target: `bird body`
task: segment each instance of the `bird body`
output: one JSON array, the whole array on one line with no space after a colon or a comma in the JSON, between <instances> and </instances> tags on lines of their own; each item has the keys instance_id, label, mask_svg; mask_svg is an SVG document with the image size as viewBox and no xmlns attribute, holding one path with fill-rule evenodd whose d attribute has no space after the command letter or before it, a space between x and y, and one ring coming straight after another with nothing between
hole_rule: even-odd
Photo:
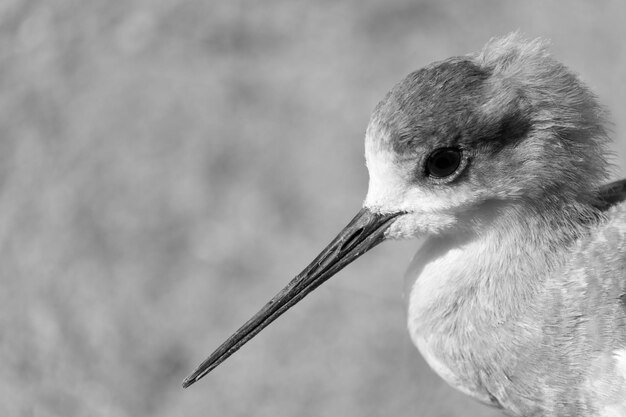
<instances>
[{"instance_id":1,"label":"bird body","mask_svg":"<svg viewBox=\"0 0 626 417\"><path fill-rule=\"evenodd\" d=\"M626 203L608 209L604 217L573 241L561 244L532 241L532 224L516 222L520 227L490 232L482 236L444 237L430 238L416 255L406 276L412 283L409 295L408 327L412 339L431 367L449 384L483 402L508 410L514 416L626 416L626 261Z\"/></svg>"},{"instance_id":2,"label":"bird body","mask_svg":"<svg viewBox=\"0 0 626 417\"><path fill-rule=\"evenodd\" d=\"M517 34L490 41L479 53L438 62L412 73L394 87L375 108L365 136L365 157L370 177L368 192L362 209L316 259L200 365L184 383L187 387L208 373L290 307L358 257L385 239L427 238L408 269L408 325L410 336L430 366L452 386L513 416L580 417L626 417L626 179L603 186L608 174L604 112L594 96L572 72L551 57L541 40L527 41Z\"/></svg>"}]
</instances>

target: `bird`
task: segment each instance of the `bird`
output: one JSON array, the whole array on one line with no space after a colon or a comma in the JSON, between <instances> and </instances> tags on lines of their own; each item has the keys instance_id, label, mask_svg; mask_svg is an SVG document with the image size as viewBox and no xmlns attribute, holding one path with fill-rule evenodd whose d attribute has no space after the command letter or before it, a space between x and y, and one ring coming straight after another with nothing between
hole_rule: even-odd
<instances>
[{"instance_id":1,"label":"bird","mask_svg":"<svg viewBox=\"0 0 626 417\"><path fill-rule=\"evenodd\" d=\"M489 40L480 51L439 61L414 71L393 87L374 109L365 134L365 160L369 175L368 191L361 210L325 249L299 274L183 381L186 388L207 374L288 309L351 262L385 240L423 238L424 242L409 265L406 277L409 281L407 322L410 338L431 368L451 386L481 402L502 409L508 416L605 417L626 416L626 179L608 182L612 172L608 113L579 76L551 55L547 41L514 33Z\"/></svg>"}]
</instances>

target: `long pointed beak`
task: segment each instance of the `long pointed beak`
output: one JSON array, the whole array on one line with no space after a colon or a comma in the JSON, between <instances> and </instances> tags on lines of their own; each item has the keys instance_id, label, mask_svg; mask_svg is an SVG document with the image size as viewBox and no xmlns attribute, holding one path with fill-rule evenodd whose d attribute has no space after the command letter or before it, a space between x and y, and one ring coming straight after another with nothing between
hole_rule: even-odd
<instances>
[{"instance_id":1,"label":"long pointed beak","mask_svg":"<svg viewBox=\"0 0 626 417\"><path fill-rule=\"evenodd\" d=\"M350 263L385 239L385 232L391 223L400 213L383 214L375 213L364 207L325 249L299 274L258 312L220 346L205 360L200 364L194 372L183 381L183 387L187 388L215 368L278 317L316 288Z\"/></svg>"}]
</instances>

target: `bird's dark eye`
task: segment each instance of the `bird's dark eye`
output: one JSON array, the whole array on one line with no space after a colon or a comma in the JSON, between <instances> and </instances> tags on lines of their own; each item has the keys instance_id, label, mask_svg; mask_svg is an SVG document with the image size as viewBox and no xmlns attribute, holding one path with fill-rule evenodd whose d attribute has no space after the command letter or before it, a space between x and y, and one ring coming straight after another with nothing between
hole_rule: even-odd
<instances>
[{"instance_id":1,"label":"bird's dark eye","mask_svg":"<svg viewBox=\"0 0 626 417\"><path fill-rule=\"evenodd\" d=\"M429 156L426 163L426 171L427 175L437 178L444 178L449 176L456 172L462 161L462 153L460 149L456 148L441 148L433 151Z\"/></svg>"}]
</instances>

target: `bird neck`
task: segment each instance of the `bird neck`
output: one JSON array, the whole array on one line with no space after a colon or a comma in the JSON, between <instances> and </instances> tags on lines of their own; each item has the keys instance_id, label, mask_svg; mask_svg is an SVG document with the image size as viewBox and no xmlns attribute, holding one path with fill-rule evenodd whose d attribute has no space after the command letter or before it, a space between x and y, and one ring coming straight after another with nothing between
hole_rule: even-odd
<instances>
[{"instance_id":1,"label":"bird neck","mask_svg":"<svg viewBox=\"0 0 626 417\"><path fill-rule=\"evenodd\" d=\"M409 299L409 325L414 333L451 333L466 330L501 328L502 323L513 321L522 314L528 314L537 295L543 292L548 278L565 260L574 243L599 221L601 214L590 204L554 201L549 204L543 203L539 206L523 202L499 205L491 208L490 219L478 214L470 223L475 227L429 238L413 260L409 269L407 279L414 280Z\"/></svg>"}]
</instances>

